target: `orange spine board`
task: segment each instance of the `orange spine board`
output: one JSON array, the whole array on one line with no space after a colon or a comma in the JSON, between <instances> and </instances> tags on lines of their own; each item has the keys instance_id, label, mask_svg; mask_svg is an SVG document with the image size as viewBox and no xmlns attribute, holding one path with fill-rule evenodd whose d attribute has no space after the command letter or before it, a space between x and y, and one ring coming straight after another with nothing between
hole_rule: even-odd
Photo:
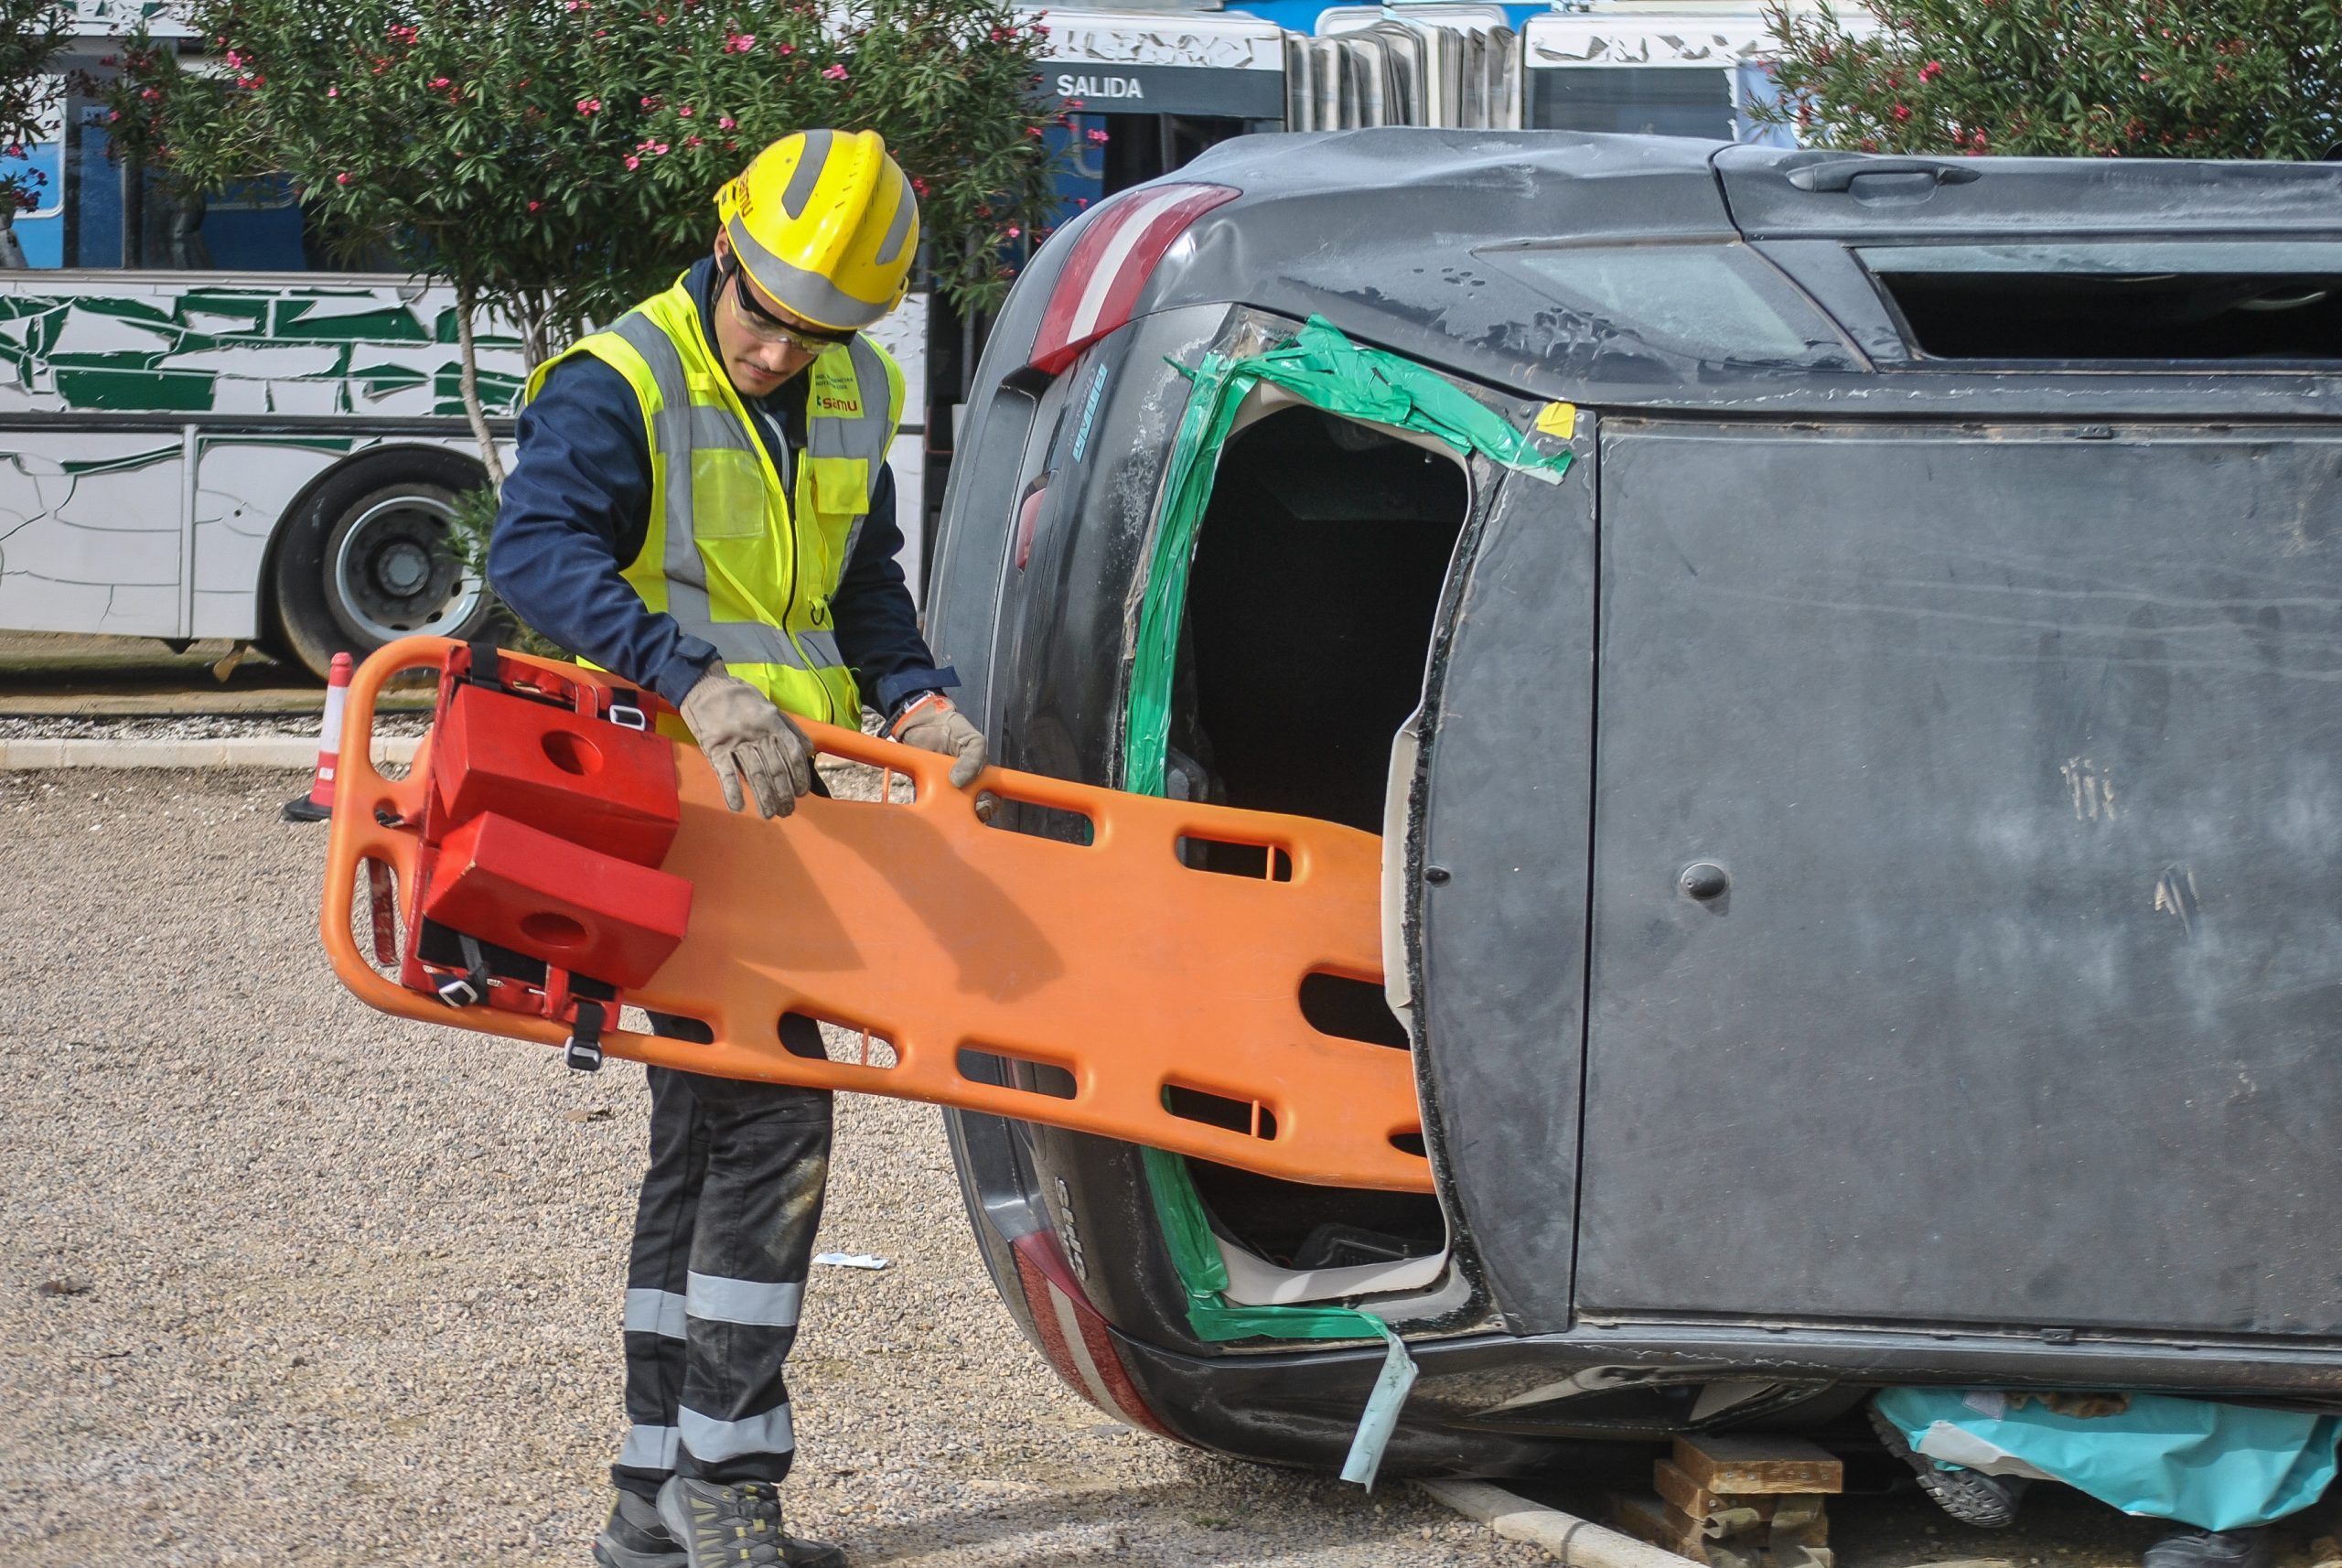
<instances>
[{"instance_id":1,"label":"orange spine board","mask_svg":"<svg viewBox=\"0 0 2342 1568\"><path fill-rule=\"evenodd\" d=\"M908 777L917 793L910 803L804 798L790 818L768 822L726 811L712 769L693 747L677 746L681 824L659 869L692 884L685 937L626 1004L702 1020L714 1035L708 1044L612 1029L601 1040L608 1054L690 1071L897 1096L1097 1133L1305 1183L1410 1191L1432 1189L1410 1053L1320 1032L1303 1018L1298 988L1312 972L1380 983L1380 838L1336 823L1134 795L994 768L964 792L947 784L951 759L833 726L799 721L820 751ZM487 1006L456 1009L386 977L369 962L352 929L353 895L370 860L392 870L402 922L416 919L424 797L431 786L428 739L406 779L387 780L371 760L376 696L399 671L444 666L456 642L414 637L387 646L361 665L349 692L320 922L321 939L344 984L375 1008L407 1017L559 1046L568 1030L552 1020ZM791 1012L866 1031L892 1045L895 1065L814 1059L784 1049L778 1022ZM1092 842L1076 844L984 826L973 805L981 792L1086 816ZM1178 854L1182 837L1282 850L1290 879L1230 875L1189 868ZM1043 1065L1070 1077L1071 1097L970 1078L963 1052ZM506 670L537 666L576 682L591 672L505 653ZM1202 1096L1218 1097L1214 1122L1169 1110L1167 1088L1191 1113Z\"/></svg>"}]
</instances>

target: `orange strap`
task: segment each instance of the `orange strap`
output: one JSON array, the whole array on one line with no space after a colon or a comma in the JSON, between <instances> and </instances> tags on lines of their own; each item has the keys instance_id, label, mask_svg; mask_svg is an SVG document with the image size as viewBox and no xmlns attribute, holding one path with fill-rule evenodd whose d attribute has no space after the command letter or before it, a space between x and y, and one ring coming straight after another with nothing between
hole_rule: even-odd
<instances>
[{"instance_id":1,"label":"orange strap","mask_svg":"<svg viewBox=\"0 0 2342 1568\"><path fill-rule=\"evenodd\" d=\"M727 811L712 771L694 747L677 746L681 822L656 869L690 884L683 937L647 980L618 1001L705 1023L709 1044L609 1028L600 1041L609 1054L695 1072L898 1096L1092 1133L1306 1183L1422 1192L1432 1186L1409 1052L1320 1032L1305 1019L1298 993L1312 973L1380 983L1379 838L1335 823L1127 794L994 768L963 792L945 781L953 758L800 720L819 750L908 778L916 800L885 803L805 797L786 820ZM459 643L414 637L380 650L359 670L348 694L320 930L337 972L356 995L390 1014L561 1046L565 1024L495 1006L452 1007L371 964L352 929L362 866L394 880L392 898L376 897L379 956L392 904L403 932L417 919L419 873L435 874L441 852L421 837L432 773L428 742L407 779L386 780L371 761L376 696L394 673L446 666ZM1075 844L984 824L973 807L979 793L1088 818L1090 842ZM779 1021L791 1012L845 1027L860 1038L844 1061L794 1056L779 1041ZM1183 838L1262 847L1276 879L1200 871L1182 863ZM504 654L504 671L542 670L569 687L617 685L579 668ZM1009 1075L1035 1087L1004 1087L994 1058L1042 1070ZM523 829L562 833L559 821L534 814Z\"/></svg>"}]
</instances>

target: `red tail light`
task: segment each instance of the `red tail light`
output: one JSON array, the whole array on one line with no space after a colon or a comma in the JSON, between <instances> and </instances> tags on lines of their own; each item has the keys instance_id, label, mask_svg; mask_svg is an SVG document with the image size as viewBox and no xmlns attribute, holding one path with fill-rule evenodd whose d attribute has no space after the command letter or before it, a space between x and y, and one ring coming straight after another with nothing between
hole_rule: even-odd
<instances>
[{"instance_id":1,"label":"red tail light","mask_svg":"<svg viewBox=\"0 0 2342 1568\"><path fill-rule=\"evenodd\" d=\"M1018 1275L1047 1359L1073 1391L1123 1422L1166 1437L1171 1435L1145 1403L1121 1360L1105 1319L1090 1305L1049 1231L1039 1230L1012 1242Z\"/></svg>"},{"instance_id":2,"label":"red tail light","mask_svg":"<svg viewBox=\"0 0 2342 1568\"><path fill-rule=\"evenodd\" d=\"M1112 198L1085 227L1056 284L1029 360L1030 365L1054 376L1065 369L1089 344L1126 324L1141 287L1176 238L1201 215L1241 193L1222 186L1181 183L1144 188Z\"/></svg>"}]
</instances>

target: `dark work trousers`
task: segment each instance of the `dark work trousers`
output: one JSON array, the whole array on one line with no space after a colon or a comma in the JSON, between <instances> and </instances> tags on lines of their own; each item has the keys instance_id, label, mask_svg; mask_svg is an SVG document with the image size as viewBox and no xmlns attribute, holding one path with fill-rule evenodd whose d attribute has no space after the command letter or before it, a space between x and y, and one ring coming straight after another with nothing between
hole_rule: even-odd
<instances>
[{"instance_id":1,"label":"dark work trousers","mask_svg":"<svg viewBox=\"0 0 2342 1568\"><path fill-rule=\"evenodd\" d=\"M651 1103L649 1162L639 1197L625 1305L626 1408L630 1425L612 1477L618 1487L652 1498L671 1473L722 1481L780 1481L790 1470L795 1444L782 1368L796 1337L799 1311L823 1199L832 1139L832 1096L827 1090L714 1078L652 1067L647 1070ZM817 1026L793 1015L783 1027L785 1044L801 1054L822 1055ZM653 1016L658 1033L690 1036L697 1024ZM800 1026L806 1039L788 1039L789 1026Z\"/></svg>"}]
</instances>

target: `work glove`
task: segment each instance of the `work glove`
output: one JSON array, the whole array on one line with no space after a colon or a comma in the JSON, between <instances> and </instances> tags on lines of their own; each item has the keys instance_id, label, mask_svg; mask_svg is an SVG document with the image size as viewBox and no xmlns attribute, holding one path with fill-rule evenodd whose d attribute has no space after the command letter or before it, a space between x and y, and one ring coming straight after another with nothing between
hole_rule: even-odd
<instances>
[{"instance_id":1,"label":"work glove","mask_svg":"<svg viewBox=\"0 0 2342 1568\"><path fill-rule=\"evenodd\" d=\"M728 808L735 811L744 811L743 779L762 818L785 817L792 812L797 798L811 790L814 778L814 751L805 736L760 690L729 673L721 660L715 660L679 705L681 715L715 771Z\"/></svg>"},{"instance_id":2,"label":"work glove","mask_svg":"<svg viewBox=\"0 0 2342 1568\"><path fill-rule=\"evenodd\" d=\"M940 692L930 692L920 696L899 714L889 732L893 740L958 758L948 776L951 786L961 789L973 782L987 763L987 744L981 731Z\"/></svg>"}]
</instances>

